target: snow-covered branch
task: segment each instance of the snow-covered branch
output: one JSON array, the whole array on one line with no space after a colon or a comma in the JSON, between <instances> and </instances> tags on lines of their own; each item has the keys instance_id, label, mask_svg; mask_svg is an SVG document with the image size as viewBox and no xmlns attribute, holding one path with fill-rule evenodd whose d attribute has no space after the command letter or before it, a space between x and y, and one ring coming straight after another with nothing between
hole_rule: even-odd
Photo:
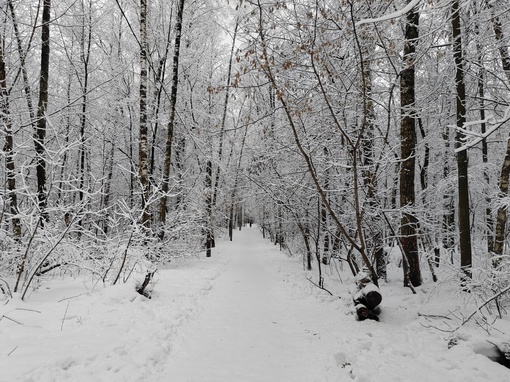
<instances>
[{"instance_id":1,"label":"snow-covered branch","mask_svg":"<svg viewBox=\"0 0 510 382\"><path fill-rule=\"evenodd\" d=\"M380 22L389 20L401 17L406 14L419 4L421 0L412 0L409 4L400 10L397 11L377 18L363 19L357 22L355 26L360 26L360 25Z\"/></svg>"},{"instance_id":2,"label":"snow-covered branch","mask_svg":"<svg viewBox=\"0 0 510 382\"><path fill-rule=\"evenodd\" d=\"M510 106L505 111L503 118L499 119L499 120L492 116L483 120L475 121L467 123L461 128L455 128L459 131L467 135L475 136L476 138L469 142L455 149L456 153L466 150L476 145L491 135L507 122L510 120ZM466 129L466 127L478 124L482 124L480 123L486 123L492 125L494 125L483 134L470 131Z\"/></svg>"}]
</instances>

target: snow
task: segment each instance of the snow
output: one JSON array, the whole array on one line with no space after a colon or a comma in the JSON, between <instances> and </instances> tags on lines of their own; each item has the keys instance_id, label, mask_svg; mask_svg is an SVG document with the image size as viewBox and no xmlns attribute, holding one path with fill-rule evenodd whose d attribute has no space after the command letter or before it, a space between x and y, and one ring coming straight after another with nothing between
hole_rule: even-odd
<instances>
[{"instance_id":1,"label":"snow","mask_svg":"<svg viewBox=\"0 0 510 382\"><path fill-rule=\"evenodd\" d=\"M316 278L316 273L303 271L300 259L287 257L262 237L257 228L245 228L234 234L234 242L219 242L211 258L197 258L159 270L152 300L134 293L134 281L123 285L91 288L88 282L78 279L55 280L44 284L23 303L18 297L0 305L0 381L169 381L176 382L321 381L395 382L402 381L509 381L510 370L477 353L488 352L486 334L475 325L467 324L457 331L458 344L448 349L446 324L455 327L456 323L442 317L463 305L446 283L439 285L425 284L415 296L397 280L379 286L383 297L380 321L356 321L350 291L354 279L346 273L342 273L343 283L331 276L326 278L326 286L334 296L320 290L305 278ZM503 340L510 327L508 320L500 320L494 343Z\"/></svg>"},{"instance_id":2,"label":"snow","mask_svg":"<svg viewBox=\"0 0 510 382\"><path fill-rule=\"evenodd\" d=\"M364 24L376 23L378 22L387 21L392 19L401 17L410 11L422 1L420 0L411 0L405 7L397 11L387 15L377 18L364 19L357 22L355 26L360 26Z\"/></svg>"}]
</instances>

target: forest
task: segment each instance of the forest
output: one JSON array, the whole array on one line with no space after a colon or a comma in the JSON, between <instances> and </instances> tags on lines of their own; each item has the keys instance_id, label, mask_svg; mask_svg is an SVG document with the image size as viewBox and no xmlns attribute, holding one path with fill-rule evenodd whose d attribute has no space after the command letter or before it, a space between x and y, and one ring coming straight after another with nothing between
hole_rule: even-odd
<instances>
[{"instance_id":1,"label":"forest","mask_svg":"<svg viewBox=\"0 0 510 382\"><path fill-rule=\"evenodd\" d=\"M137 271L146 275L137 291L145 294L159 266L196 254L208 256L221 236L235 237L237 228L254 222L268 239L288 255L302 259L303 269L314 270L316 286L327 289L329 270L344 266L354 275L366 270L376 285L386 281L390 264L400 269L402 285L414 291L425 282L453 281L461 291L501 318L508 312L510 269L507 217L510 164L510 4L505 0L118 0L0 1L0 116L1 120L0 229L0 299L23 298L52 278L78 275L110 286L127 281Z\"/></svg>"}]
</instances>

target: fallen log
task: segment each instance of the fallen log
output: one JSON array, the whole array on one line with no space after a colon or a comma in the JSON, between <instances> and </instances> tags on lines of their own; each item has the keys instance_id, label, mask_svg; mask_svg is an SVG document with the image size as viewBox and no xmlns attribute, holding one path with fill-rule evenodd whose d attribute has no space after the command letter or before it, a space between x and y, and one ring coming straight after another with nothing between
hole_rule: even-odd
<instances>
[{"instance_id":1,"label":"fallen log","mask_svg":"<svg viewBox=\"0 0 510 382\"><path fill-rule=\"evenodd\" d=\"M378 321L378 317L379 309L376 309L382 300L382 296L378 287L371 281L370 277L363 272L360 272L357 276L355 281L358 289L353 298L354 303L357 315L359 320L372 319Z\"/></svg>"}]
</instances>

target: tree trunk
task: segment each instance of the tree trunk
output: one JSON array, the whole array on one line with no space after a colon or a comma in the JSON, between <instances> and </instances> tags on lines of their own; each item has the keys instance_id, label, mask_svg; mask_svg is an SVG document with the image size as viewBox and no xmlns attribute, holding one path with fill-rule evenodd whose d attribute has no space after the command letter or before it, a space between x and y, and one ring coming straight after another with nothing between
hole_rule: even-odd
<instances>
[{"instance_id":1,"label":"tree trunk","mask_svg":"<svg viewBox=\"0 0 510 382\"><path fill-rule=\"evenodd\" d=\"M493 251L494 255L493 260L493 265L495 268L499 266L504 247L507 216L507 209L504 205L498 208ZM510 162L510 136L507 140L507 149L501 172L499 186L500 198L504 198L507 197L509 188Z\"/></svg>"},{"instance_id":2,"label":"tree trunk","mask_svg":"<svg viewBox=\"0 0 510 382\"><path fill-rule=\"evenodd\" d=\"M5 147L4 145L6 171L5 172L7 187L7 198L9 205L10 218L14 237L17 241L21 236L21 223L18 214L18 206L16 188L14 153L14 143L11 118L10 114L9 95L7 90L6 73L4 55L4 41L2 36L0 34L0 115L4 126L5 138Z\"/></svg>"},{"instance_id":3,"label":"tree trunk","mask_svg":"<svg viewBox=\"0 0 510 382\"><path fill-rule=\"evenodd\" d=\"M468 161L467 150L463 150L457 153L458 187L459 198L458 203L459 234L460 242L461 269L466 277L471 277L471 268L472 260L471 245L469 195L468 170ZM464 78L464 61L462 49L460 10L460 5L458 0L453 0L451 8L452 29L453 41L453 49L456 71L455 79L456 85L456 124L458 128L463 128L466 121L466 94ZM456 137L456 149L464 143L465 135L459 130L457 130Z\"/></svg>"},{"instance_id":4,"label":"tree trunk","mask_svg":"<svg viewBox=\"0 0 510 382\"><path fill-rule=\"evenodd\" d=\"M501 257L503 253L506 229L507 213L507 208L500 206L497 212L495 232L493 243L493 249L494 257L492 262L494 267L498 267L501 261ZM498 16L493 16L492 24L496 39L498 43L498 48L503 70L507 77L508 83L510 86L510 55L506 45L501 22ZM499 184L500 199L508 196L510 167L510 137L507 141L507 149L505 158L502 167ZM491 3L487 2L488 6L492 9L493 7ZM482 95L479 96L483 99Z\"/></svg>"},{"instance_id":5,"label":"tree trunk","mask_svg":"<svg viewBox=\"0 0 510 382\"><path fill-rule=\"evenodd\" d=\"M83 66L83 76L82 87L82 108L80 116L80 153L79 158L80 164L79 197L80 203L84 197L85 172L86 170L86 142L85 135L87 123L88 90L89 74L89 67L91 44L92 23L91 16L92 13L91 4L89 4L88 15L88 20L86 20L86 15L87 11L85 10L84 1L82 0L82 13L83 20L82 29L81 52L81 59ZM78 225L82 226L82 221L80 220Z\"/></svg>"},{"instance_id":6,"label":"tree trunk","mask_svg":"<svg viewBox=\"0 0 510 382\"><path fill-rule=\"evenodd\" d=\"M400 85L401 89L401 160L400 187L400 205L402 210L401 227L401 242L404 253L402 255L408 259L404 262L404 285L420 286L422 282L419 261L417 239L417 220L413 211L415 204L415 171L416 139L415 82L415 55L418 33L419 14L414 8L406 15L404 57L404 68L401 73Z\"/></svg>"},{"instance_id":7,"label":"tree trunk","mask_svg":"<svg viewBox=\"0 0 510 382\"><path fill-rule=\"evenodd\" d=\"M373 255L377 277L387 280L386 261L385 252L383 248L383 225L380 217L380 213L376 212L379 208L380 203L377 191L376 166L374 166L374 152L373 148L376 126L374 105L372 91L372 73L370 55L374 48L374 42L375 36L366 32L360 34L362 38L361 50L363 107L363 136L361 141L362 161L363 165L362 176L368 202L368 207L371 211L365 219L369 227L370 235L367 242Z\"/></svg>"},{"instance_id":8,"label":"tree trunk","mask_svg":"<svg viewBox=\"0 0 510 382\"><path fill-rule=\"evenodd\" d=\"M454 239L455 235L455 202L451 191L449 190L444 192L443 199L443 206L444 212L442 221L443 235L442 241L443 247L450 256L451 257L453 252L455 241ZM443 179L447 179L450 175L451 169L451 165L449 162L447 153L450 151L450 145L451 147L450 138L447 129L442 134L445 146L445 151L443 167ZM439 257L437 261L439 264Z\"/></svg>"},{"instance_id":9,"label":"tree trunk","mask_svg":"<svg viewBox=\"0 0 510 382\"><path fill-rule=\"evenodd\" d=\"M488 147L487 140L485 137L482 141L482 161L484 165L483 170L484 179L486 184L486 196L485 200L486 204L485 214L486 224L484 231L487 242L487 248L489 253L493 251L493 239L492 235L493 219L492 212L490 207L491 203L491 197L489 196L490 178L487 170L488 158ZM483 67L482 54L482 42L478 40L477 47L477 59L479 67L477 85L479 100L480 116L481 124L481 132L483 136L486 132L486 124L485 120L486 116L485 109L485 68ZM477 23L476 28L477 35L479 33L479 28Z\"/></svg>"},{"instance_id":10,"label":"tree trunk","mask_svg":"<svg viewBox=\"0 0 510 382\"><path fill-rule=\"evenodd\" d=\"M22 45L21 36L19 31L18 24L15 11L12 0L8 0L8 4L12 21L17 44L17 48L20 61L20 68L23 79L24 87L23 89L24 91L30 118L30 122L35 131L36 127L35 126L36 118L33 105L31 88L27 70L26 65L26 51L27 53L31 45L29 45L24 52ZM35 25L32 32L33 34L35 30ZM37 11L39 13L39 6Z\"/></svg>"},{"instance_id":11,"label":"tree trunk","mask_svg":"<svg viewBox=\"0 0 510 382\"><path fill-rule=\"evenodd\" d=\"M37 116L37 124L34 136L34 140L36 155L37 198L39 211L42 217L45 221L49 220L46 210L47 203L46 186L46 172L45 149L46 123L46 115L48 99L49 64L50 58L50 24L51 16L50 12L51 6L51 0L44 0L43 4L43 8L41 32L41 42L42 40L40 71L39 84L39 96Z\"/></svg>"},{"instance_id":12,"label":"tree trunk","mask_svg":"<svg viewBox=\"0 0 510 382\"><path fill-rule=\"evenodd\" d=\"M236 23L234 29L227 73L224 103L220 131L218 154L218 165L216 170L213 193L212 204L215 208L217 201L217 196L219 187L219 183L221 172L221 165L223 154L223 149L225 130L226 119L228 107L228 103L230 94L230 87L231 77L232 63L235 50L235 45L238 27L238 22L236 19Z\"/></svg>"},{"instance_id":13,"label":"tree trunk","mask_svg":"<svg viewBox=\"0 0 510 382\"><path fill-rule=\"evenodd\" d=\"M169 182L172 148L174 133L175 109L177 97L180 49L183 15L185 0L179 0L178 4L176 25L175 26L175 38L173 62L172 83L170 95L169 118L167 129L167 139L165 149L165 157L161 190L162 195L160 200L159 209L159 223L163 226L166 220L167 208L167 194L169 190ZM161 230L159 234L160 238L162 239L164 235L164 231L161 226Z\"/></svg>"},{"instance_id":14,"label":"tree trunk","mask_svg":"<svg viewBox=\"0 0 510 382\"><path fill-rule=\"evenodd\" d=\"M108 208L110 200L111 194L111 186L113 177L114 167L115 148L115 144L113 141L107 166L107 175L105 183L103 192L104 196L102 204L102 208L106 211L103 221L103 231L105 235L108 233L109 227L108 220L109 212Z\"/></svg>"},{"instance_id":15,"label":"tree trunk","mask_svg":"<svg viewBox=\"0 0 510 382\"><path fill-rule=\"evenodd\" d=\"M234 210L236 206L236 201L238 184L239 180L239 174L241 170L241 166L244 148L245 143L248 130L248 127L246 127L244 133L241 143L241 146L237 166L236 170L234 183L231 194L231 201L229 217L229 237L231 242L233 239L234 217Z\"/></svg>"},{"instance_id":16,"label":"tree trunk","mask_svg":"<svg viewBox=\"0 0 510 382\"><path fill-rule=\"evenodd\" d=\"M492 23L494 32L495 32L495 37L498 43L498 49L500 56L503 70L510 85L510 55L507 46L508 45L505 41L503 29L501 22L498 16L493 15ZM485 0L491 10L493 10L492 2Z\"/></svg>"},{"instance_id":17,"label":"tree trunk","mask_svg":"<svg viewBox=\"0 0 510 382\"><path fill-rule=\"evenodd\" d=\"M148 147L147 108L148 75L147 68L147 0L141 0L140 3L140 83L139 91L140 101L140 116L139 139L139 175L142 192L142 201L141 205L142 211L141 222L147 229L150 225L150 216L148 202L150 191L150 185L148 173Z\"/></svg>"},{"instance_id":18,"label":"tree trunk","mask_svg":"<svg viewBox=\"0 0 510 382\"><path fill-rule=\"evenodd\" d=\"M208 160L206 166L205 188L206 202L206 225L205 229L206 233L205 237L206 241L206 257L211 257L212 239L212 203L212 164L211 160Z\"/></svg>"}]
</instances>

